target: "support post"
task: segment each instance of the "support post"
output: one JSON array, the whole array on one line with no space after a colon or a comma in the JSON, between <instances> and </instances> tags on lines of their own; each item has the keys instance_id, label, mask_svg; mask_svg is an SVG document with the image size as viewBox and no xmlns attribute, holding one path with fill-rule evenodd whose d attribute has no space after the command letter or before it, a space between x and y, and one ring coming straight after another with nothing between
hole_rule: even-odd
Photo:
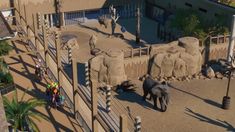
<instances>
[{"instance_id":1,"label":"support post","mask_svg":"<svg viewBox=\"0 0 235 132\"><path fill-rule=\"evenodd\" d=\"M98 132L98 122L96 117L98 113L97 109L98 105L97 92L97 90L94 86L93 88L91 84L90 86L90 79L89 75L90 77L89 70L89 64L87 61L85 64L86 83L86 85L89 90L90 87L91 91L91 95L92 107L92 132Z\"/></svg>"},{"instance_id":2,"label":"support post","mask_svg":"<svg viewBox=\"0 0 235 132\"><path fill-rule=\"evenodd\" d=\"M34 31L34 40L35 44L34 42L36 49L37 50L39 50L38 37L38 30L36 25L37 21L36 16L35 18L35 14L32 14L33 25Z\"/></svg>"},{"instance_id":3,"label":"support post","mask_svg":"<svg viewBox=\"0 0 235 132\"><path fill-rule=\"evenodd\" d=\"M231 62L231 57L233 57L234 44L235 40L235 15L233 15L232 26L231 27L232 29L231 30L232 32L230 37L230 41L228 49L227 60L229 62Z\"/></svg>"},{"instance_id":4,"label":"support post","mask_svg":"<svg viewBox=\"0 0 235 132\"><path fill-rule=\"evenodd\" d=\"M109 113L111 111L111 107L110 109L111 105L111 86L109 85L107 85L106 94L106 111Z\"/></svg>"},{"instance_id":5,"label":"support post","mask_svg":"<svg viewBox=\"0 0 235 132\"><path fill-rule=\"evenodd\" d=\"M40 30L41 29L43 24L41 23L43 23L41 14L39 13L37 13L37 20L38 24L37 22L37 28Z\"/></svg>"},{"instance_id":6,"label":"support post","mask_svg":"<svg viewBox=\"0 0 235 132\"><path fill-rule=\"evenodd\" d=\"M135 132L141 132L141 119L138 115L135 119Z\"/></svg>"},{"instance_id":7,"label":"support post","mask_svg":"<svg viewBox=\"0 0 235 132\"><path fill-rule=\"evenodd\" d=\"M46 67L50 66L49 65L49 55L48 51L49 53L48 47L48 43L47 39L48 35L48 26L46 21L44 19L43 27L42 25L43 35L43 39L45 54L44 52L45 57ZM39 44L38 47L39 49Z\"/></svg>"},{"instance_id":8,"label":"support post","mask_svg":"<svg viewBox=\"0 0 235 132\"><path fill-rule=\"evenodd\" d=\"M77 84L78 85L77 79L78 80L77 74L78 76L77 71L77 62L75 58L73 58L72 61L72 71L73 79L72 77L73 85L73 97L74 111L74 117L77 110L78 112L78 107L76 106L80 106L78 104L78 99L76 99L76 89L78 88Z\"/></svg>"},{"instance_id":9,"label":"support post","mask_svg":"<svg viewBox=\"0 0 235 132\"><path fill-rule=\"evenodd\" d=\"M120 132L127 132L128 130L127 118L126 115L122 114L120 117Z\"/></svg>"},{"instance_id":10,"label":"support post","mask_svg":"<svg viewBox=\"0 0 235 132\"><path fill-rule=\"evenodd\" d=\"M139 44L140 42L140 9L139 6L136 10L136 18L137 16L136 21L136 43Z\"/></svg>"},{"instance_id":11,"label":"support post","mask_svg":"<svg viewBox=\"0 0 235 132\"><path fill-rule=\"evenodd\" d=\"M64 12L62 12L61 15L61 26L65 26L65 21Z\"/></svg>"},{"instance_id":12,"label":"support post","mask_svg":"<svg viewBox=\"0 0 235 132\"><path fill-rule=\"evenodd\" d=\"M68 64L71 65L72 63L72 49L70 44L68 44Z\"/></svg>"},{"instance_id":13,"label":"support post","mask_svg":"<svg viewBox=\"0 0 235 132\"><path fill-rule=\"evenodd\" d=\"M61 58L60 43L60 39L59 35L60 37L59 32L56 32L55 36L56 40L55 38L56 49L56 53L57 67L57 72L58 76L59 86L61 86L62 81L61 77L60 73L61 75L61 69L62 67L61 62Z\"/></svg>"},{"instance_id":14,"label":"support post","mask_svg":"<svg viewBox=\"0 0 235 132\"><path fill-rule=\"evenodd\" d=\"M87 61L85 64L85 79L86 87L90 87L90 81L89 68L89 63Z\"/></svg>"}]
</instances>

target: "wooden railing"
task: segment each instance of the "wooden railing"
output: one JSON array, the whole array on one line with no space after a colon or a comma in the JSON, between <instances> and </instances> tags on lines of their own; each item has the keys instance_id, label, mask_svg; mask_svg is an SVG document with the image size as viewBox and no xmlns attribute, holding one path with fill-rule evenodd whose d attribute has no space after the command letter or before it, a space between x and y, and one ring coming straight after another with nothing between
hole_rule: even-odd
<instances>
[{"instance_id":1,"label":"wooden railing","mask_svg":"<svg viewBox=\"0 0 235 132\"><path fill-rule=\"evenodd\" d=\"M148 46L146 47L133 48L129 48L131 49L129 50L124 51L124 58L128 58L139 57L146 55L149 55L150 51L150 46Z\"/></svg>"},{"instance_id":2,"label":"wooden railing","mask_svg":"<svg viewBox=\"0 0 235 132\"><path fill-rule=\"evenodd\" d=\"M226 43L230 42L229 41L230 35L216 35L218 36L213 36L209 37L209 43L212 44Z\"/></svg>"},{"instance_id":3,"label":"wooden railing","mask_svg":"<svg viewBox=\"0 0 235 132\"><path fill-rule=\"evenodd\" d=\"M71 110L75 109L71 107L74 107L83 102L88 109L89 110L85 112L89 114L92 110L92 104L89 99L92 98L86 95L91 93L89 91L78 84L78 87L75 88L75 91L78 91L78 96L81 98L80 103L76 104L73 99L74 97L69 96L71 95L70 91L67 89L71 89L72 81L63 70L58 71L59 68L58 67L56 53L49 49L47 52L47 54L50 59L50 63L56 64L57 68L48 66L47 71L48 75L51 80L55 81L59 81L60 79L58 80L58 72L60 72L60 77L63 76L65 80L62 81L70 82L69 83L70 85L65 87L61 89L61 93L65 96L66 100L66 105L67 103ZM43 40L45 34L42 34L40 30L42 29L37 29L37 31L29 26L28 25L25 18L22 17L19 11L16 11L20 17L19 18L19 22L17 21L18 26L16 26L20 32L21 30L24 35L22 36L28 36L30 32L34 35L35 39L35 40L32 40L28 39L27 42L32 50L37 50L38 46L44 49L45 51L45 44L52 43L54 42L52 42L47 41L50 39L44 40ZM93 119L96 119L99 123L103 130L107 131L114 130L110 124L110 120L105 119L107 118L111 118L110 119L114 116L110 116L108 113L100 112L100 109L98 113L99 114L94 117L92 117L92 121L90 122L90 120L85 117L84 118L84 113L80 110L78 111L71 111L75 116L76 119L80 121L81 124L81 121L83 125L82 127L84 131L93 131L90 125L91 122L93 122ZM38 53L36 56L42 60L44 65L47 63L44 60L44 59L46 55L46 51L45 53ZM147 48L143 48L139 53L140 56L149 53L149 51L141 51ZM119 122L115 122L115 123L119 128ZM104 103L103 101L99 101L99 102ZM34 27L35 25L37 27L35 23L34 21ZM37 39L37 44L36 42L36 37ZM40 37L41 34L43 37ZM102 105L103 108L105 106L103 105ZM53 70L53 69L57 69L57 70ZM55 44L51 44L54 45L55 47ZM131 54L135 55L134 53ZM72 95L74 94L73 92Z\"/></svg>"}]
</instances>

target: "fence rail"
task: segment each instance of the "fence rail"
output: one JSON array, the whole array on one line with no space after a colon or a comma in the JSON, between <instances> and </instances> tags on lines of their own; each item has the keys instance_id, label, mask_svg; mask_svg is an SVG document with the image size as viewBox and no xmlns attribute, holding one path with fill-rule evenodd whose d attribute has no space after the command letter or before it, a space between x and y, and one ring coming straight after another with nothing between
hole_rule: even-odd
<instances>
[{"instance_id":1,"label":"fence rail","mask_svg":"<svg viewBox=\"0 0 235 132\"><path fill-rule=\"evenodd\" d=\"M209 37L209 43L212 44L226 43L229 42L230 35L216 35L218 36L213 36Z\"/></svg>"},{"instance_id":2,"label":"fence rail","mask_svg":"<svg viewBox=\"0 0 235 132\"><path fill-rule=\"evenodd\" d=\"M148 46L146 47L132 48L129 50L124 51L124 58L128 58L139 57L146 55L149 55L150 51L150 46Z\"/></svg>"}]
</instances>

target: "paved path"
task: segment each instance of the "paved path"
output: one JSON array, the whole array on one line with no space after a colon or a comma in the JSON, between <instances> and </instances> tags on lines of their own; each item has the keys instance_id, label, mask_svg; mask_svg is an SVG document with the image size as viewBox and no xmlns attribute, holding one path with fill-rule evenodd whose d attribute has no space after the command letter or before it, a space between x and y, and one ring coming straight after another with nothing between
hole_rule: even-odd
<instances>
[{"instance_id":1,"label":"paved path","mask_svg":"<svg viewBox=\"0 0 235 132\"><path fill-rule=\"evenodd\" d=\"M19 96L20 98L22 94L28 87L27 95L26 93L25 99L32 97L40 98L41 99L45 99L45 95L44 93L46 84L44 79L42 83L37 83L36 80L34 73L35 69L35 57L29 55L25 55L23 56L7 58L6 61L8 65L9 63L11 75L12 74L13 75ZM42 119L41 122L36 121L39 127L41 132L48 131L52 132L56 131L58 132L61 131L67 131L65 132L74 131L81 131L81 129L77 122L72 118L72 113L68 112L67 108L55 110L56 109L51 109L48 107L41 107L43 108L38 108L35 110L49 117L50 121L50 122L46 121ZM30 50L27 44L19 43L11 43L14 48L14 50L10 53L19 53L24 52ZM12 97L12 94L7 95Z\"/></svg>"}]
</instances>

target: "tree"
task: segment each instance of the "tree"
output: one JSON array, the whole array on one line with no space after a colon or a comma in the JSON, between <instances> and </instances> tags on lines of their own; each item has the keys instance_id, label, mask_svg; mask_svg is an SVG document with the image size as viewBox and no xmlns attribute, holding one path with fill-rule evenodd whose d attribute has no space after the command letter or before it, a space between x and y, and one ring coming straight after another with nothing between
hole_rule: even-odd
<instances>
[{"instance_id":1,"label":"tree","mask_svg":"<svg viewBox=\"0 0 235 132\"><path fill-rule=\"evenodd\" d=\"M39 131L39 129L35 122L32 120L35 119L40 122L40 118L42 118L46 120L48 120L48 118L40 113L34 111L35 108L40 106L44 106L46 102L42 100L39 100L35 98L27 99L29 100L23 101L23 99L25 94L25 92L21 98L21 100L18 100L17 93L16 91L15 94L11 102L7 97L3 97L3 102L6 113L7 120L11 123L15 131L18 129L18 130L23 131L27 130L27 126L28 127L34 131Z\"/></svg>"},{"instance_id":2,"label":"tree","mask_svg":"<svg viewBox=\"0 0 235 132\"><path fill-rule=\"evenodd\" d=\"M0 56L5 55L7 55L9 52L10 50L11 52L12 48L6 41L0 41Z\"/></svg>"}]
</instances>

